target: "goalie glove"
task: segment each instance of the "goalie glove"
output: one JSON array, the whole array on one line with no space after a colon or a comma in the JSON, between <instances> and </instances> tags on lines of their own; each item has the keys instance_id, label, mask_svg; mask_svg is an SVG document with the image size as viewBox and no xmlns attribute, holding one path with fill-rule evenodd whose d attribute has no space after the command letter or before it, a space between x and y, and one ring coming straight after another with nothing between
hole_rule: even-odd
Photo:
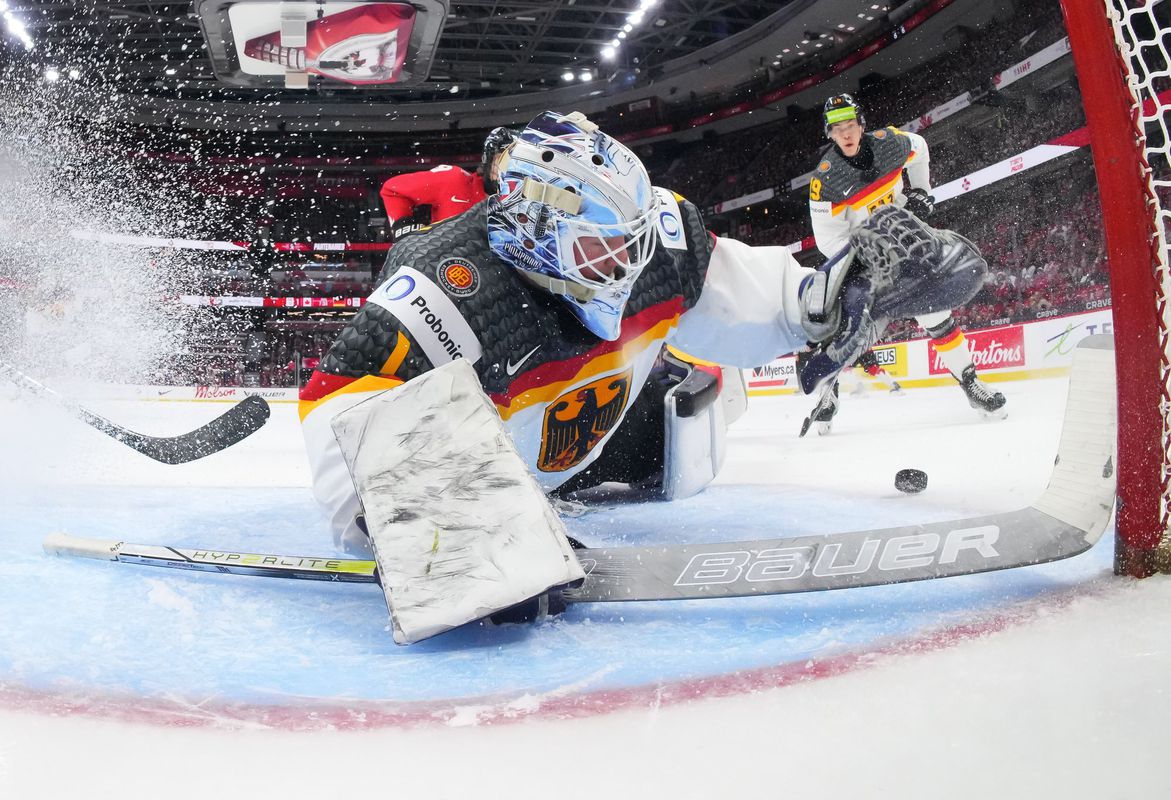
<instances>
[{"instance_id":1,"label":"goalie glove","mask_svg":"<svg viewBox=\"0 0 1171 800\"><path fill-rule=\"evenodd\" d=\"M920 219L925 219L933 213L935 204L935 198L925 190L920 188L913 188L905 191L905 202L903 207Z\"/></svg>"},{"instance_id":2,"label":"goalie glove","mask_svg":"<svg viewBox=\"0 0 1171 800\"><path fill-rule=\"evenodd\" d=\"M968 302L982 287L988 266L972 243L952 231L933 229L904 208L888 204L879 209L852 235L850 247L831 258L818 271L805 278L799 289L803 327L815 350L798 373L802 390L807 394L851 364L876 342L890 321L953 309Z\"/></svg>"},{"instance_id":3,"label":"goalie glove","mask_svg":"<svg viewBox=\"0 0 1171 800\"><path fill-rule=\"evenodd\" d=\"M874 287L863 264L856 262L854 248L844 248L814 273L804 279L799 289L803 327L812 345L812 352L798 363L798 377L803 393L810 394L855 361L874 344L886 327L888 320L875 318L870 310L874 297Z\"/></svg>"},{"instance_id":4,"label":"goalie glove","mask_svg":"<svg viewBox=\"0 0 1171 800\"><path fill-rule=\"evenodd\" d=\"M851 248L870 282L873 294L872 315L889 319L908 318L964 306L979 291L987 274L987 265L976 247L967 239L952 231L932 228L905 209L888 204L878 210L851 235Z\"/></svg>"}]
</instances>

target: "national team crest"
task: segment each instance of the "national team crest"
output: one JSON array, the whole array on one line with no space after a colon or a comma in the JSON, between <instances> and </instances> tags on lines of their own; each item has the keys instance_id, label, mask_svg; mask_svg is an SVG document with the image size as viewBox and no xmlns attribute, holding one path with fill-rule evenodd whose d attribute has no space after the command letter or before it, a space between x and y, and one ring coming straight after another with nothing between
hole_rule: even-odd
<instances>
[{"instance_id":1,"label":"national team crest","mask_svg":"<svg viewBox=\"0 0 1171 800\"><path fill-rule=\"evenodd\" d=\"M475 294L480 285L479 271L473 263L463 258L450 258L443 261L439 266L437 272L438 283L448 294L458 297L467 297Z\"/></svg>"},{"instance_id":2,"label":"national team crest","mask_svg":"<svg viewBox=\"0 0 1171 800\"><path fill-rule=\"evenodd\" d=\"M548 405L543 424L541 451L537 466L542 472L558 472L570 469L581 463L598 443L616 426L622 415L631 394L632 369L607 376L568 391Z\"/></svg>"}]
</instances>

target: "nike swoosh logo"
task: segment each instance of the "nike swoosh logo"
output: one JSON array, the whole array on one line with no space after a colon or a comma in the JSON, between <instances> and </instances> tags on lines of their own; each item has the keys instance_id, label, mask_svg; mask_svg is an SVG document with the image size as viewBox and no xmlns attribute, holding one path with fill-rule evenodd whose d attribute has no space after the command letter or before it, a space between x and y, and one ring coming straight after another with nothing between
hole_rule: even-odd
<instances>
[{"instance_id":1,"label":"nike swoosh logo","mask_svg":"<svg viewBox=\"0 0 1171 800\"><path fill-rule=\"evenodd\" d=\"M450 198L451 202L460 203L469 203L472 201L468 200L455 197L457 196L453 196Z\"/></svg>"},{"instance_id":2,"label":"nike swoosh logo","mask_svg":"<svg viewBox=\"0 0 1171 800\"><path fill-rule=\"evenodd\" d=\"M506 365L506 371L509 376L513 376L529 358L540 349L541 345L539 345L525 355L517 362L515 364L509 359Z\"/></svg>"}]
</instances>

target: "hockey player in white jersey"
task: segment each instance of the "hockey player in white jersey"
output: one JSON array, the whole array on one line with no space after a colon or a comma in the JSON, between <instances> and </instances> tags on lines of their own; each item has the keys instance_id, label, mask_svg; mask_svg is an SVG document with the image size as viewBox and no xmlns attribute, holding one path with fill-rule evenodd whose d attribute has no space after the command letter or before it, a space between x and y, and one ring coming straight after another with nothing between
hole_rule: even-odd
<instances>
[{"instance_id":1,"label":"hockey player in white jersey","mask_svg":"<svg viewBox=\"0 0 1171 800\"><path fill-rule=\"evenodd\" d=\"M699 359L742 367L759 366L814 340L824 351L817 368L831 372L855 360L880 334L884 296L945 298L979 289L984 265L970 245L953 241L915 254L885 246L889 236L858 241L869 262L844 252L817 271L801 267L783 247L754 247L708 234L694 204L652 184L639 158L580 114L545 112L519 133L500 169L498 191L466 213L406 238L390 252L375 292L342 332L301 394L301 414L317 498L326 505L339 544L361 549L370 536L400 641L412 641L520 602L581 576L543 496L579 481L657 479L663 497L680 497L703 489L721 466L724 404L713 401L718 388L698 377L689 394L679 385L657 394L651 378L665 343ZM872 275L867 263L880 264L883 275Z\"/></svg>"},{"instance_id":2,"label":"hockey player in white jersey","mask_svg":"<svg viewBox=\"0 0 1171 800\"><path fill-rule=\"evenodd\" d=\"M929 173L929 151L923 136L889 127L867 133L862 109L848 93L829 97L823 109L826 136L833 142L822 153L809 189L809 207L814 235L819 250L829 258L849 244L851 235L878 209L891 204L901 207L923 220L934 210ZM972 407L990 419L1004 417L1005 397L979 380L963 333L952 317L950 307L914 317L931 338L933 346L954 378L958 381ZM811 418L822 432L827 432L837 408L838 393L830 386L822 386Z\"/></svg>"}]
</instances>

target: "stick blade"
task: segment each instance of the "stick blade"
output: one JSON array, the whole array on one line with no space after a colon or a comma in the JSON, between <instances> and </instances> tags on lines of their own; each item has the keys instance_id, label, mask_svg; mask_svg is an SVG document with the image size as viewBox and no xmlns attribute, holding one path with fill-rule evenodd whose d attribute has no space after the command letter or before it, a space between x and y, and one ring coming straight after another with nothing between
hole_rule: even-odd
<instances>
[{"instance_id":1,"label":"stick blade","mask_svg":"<svg viewBox=\"0 0 1171 800\"><path fill-rule=\"evenodd\" d=\"M99 428L114 438L156 461L172 465L191 462L221 451L241 441L259 430L269 419L271 410L266 400L258 395L250 395L217 418L195 430L175 437L152 437L120 429Z\"/></svg>"}]
</instances>

